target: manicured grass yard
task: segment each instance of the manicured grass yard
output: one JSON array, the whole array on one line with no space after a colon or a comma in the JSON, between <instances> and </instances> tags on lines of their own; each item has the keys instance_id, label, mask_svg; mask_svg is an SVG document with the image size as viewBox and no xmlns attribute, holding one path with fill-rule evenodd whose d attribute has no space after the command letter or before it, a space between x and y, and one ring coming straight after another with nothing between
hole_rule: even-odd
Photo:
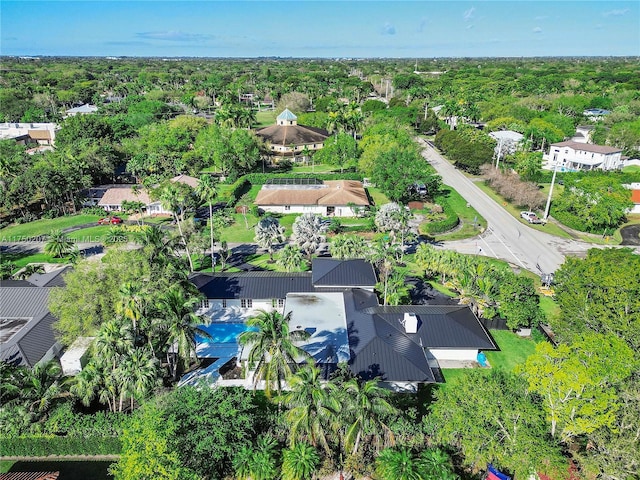
<instances>
[{"instance_id":1,"label":"manicured grass yard","mask_svg":"<svg viewBox=\"0 0 640 480\"><path fill-rule=\"evenodd\" d=\"M524 363L528 356L534 353L536 344L531 338L522 338L510 331L500 330L491 330L491 334L498 345L501 351L486 351L485 353L492 368L502 368L512 372L517 364Z\"/></svg>"},{"instance_id":2,"label":"manicured grass yard","mask_svg":"<svg viewBox=\"0 0 640 480\"><path fill-rule=\"evenodd\" d=\"M26 238L39 236L49 234L51 230L67 228L84 224L95 223L102 217L95 215L78 214L80 215L65 216L52 219L42 219L23 224L6 227L0 230L0 241L11 242L20 241L20 238Z\"/></svg>"},{"instance_id":3,"label":"manicured grass yard","mask_svg":"<svg viewBox=\"0 0 640 480\"><path fill-rule=\"evenodd\" d=\"M317 164L313 165L313 163L309 165L297 165L293 166L291 172L294 173L330 173L335 171L339 172L339 168L333 165L321 164Z\"/></svg>"},{"instance_id":4,"label":"manicured grass yard","mask_svg":"<svg viewBox=\"0 0 640 480\"><path fill-rule=\"evenodd\" d=\"M373 187L367 187L367 191L369 195L373 201L375 206L379 207L384 204L389 203L390 201L387 196L383 193L377 188Z\"/></svg>"},{"instance_id":5,"label":"manicured grass yard","mask_svg":"<svg viewBox=\"0 0 640 480\"><path fill-rule=\"evenodd\" d=\"M262 111L260 112L256 112L256 119L258 124L253 126L256 128L264 127L275 124L277 113L276 115L276 111Z\"/></svg>"}]
</instances>

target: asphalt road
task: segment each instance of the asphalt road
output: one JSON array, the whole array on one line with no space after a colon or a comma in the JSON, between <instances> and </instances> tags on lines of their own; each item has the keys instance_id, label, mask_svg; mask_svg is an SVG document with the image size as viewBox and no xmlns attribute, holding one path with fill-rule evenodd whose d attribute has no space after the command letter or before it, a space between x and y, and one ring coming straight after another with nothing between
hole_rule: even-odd
<instances>
[{"instance_id":1,"label":"asphalt road","mask_svg":"<svg viewBox=\"0 0 640 480\"><path fill-rule=\"evenodd\" d=\"M435 168L445 184L452 187L488 221L488 228L481 236L469 240L446 242L444 246L462 253L480 254L504 260L516 266L537 273L551 273L558 269L564 261L566 255L584 256L591 245L584 242L562 239L531 228L516 219L498 204L422 139L418 142L425 147L422 153L424 158Z\"/></svg>"}]
</instances>

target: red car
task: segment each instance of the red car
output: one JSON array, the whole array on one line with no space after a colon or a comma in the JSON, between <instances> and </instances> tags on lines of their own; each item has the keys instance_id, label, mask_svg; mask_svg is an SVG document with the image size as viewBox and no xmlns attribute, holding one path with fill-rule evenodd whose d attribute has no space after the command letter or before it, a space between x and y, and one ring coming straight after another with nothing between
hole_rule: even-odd
<instances>
[{"instance_id":1,"label":"red car","mask_svg":"<svg viewBox=\"0 0 640 480\"><path fill-rule=\"evenodd\" d=\"M120 224L124 221L119 217L115 216L111 217L108 217L102 218L98 221L98 225L110 225L108 224L115 225Z\"/></svg>"}]
</instances>

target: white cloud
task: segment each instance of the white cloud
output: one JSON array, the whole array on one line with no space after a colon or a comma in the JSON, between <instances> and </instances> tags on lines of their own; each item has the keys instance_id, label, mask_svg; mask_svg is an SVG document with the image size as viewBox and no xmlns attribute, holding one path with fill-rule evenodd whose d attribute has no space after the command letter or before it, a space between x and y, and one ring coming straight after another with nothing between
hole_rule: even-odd
<instances>
[{"instance_id":1,"label":"white cloud","mask_svg":"<svg viewBox=\"0 0 640 480\"><path fill-rule=\"evenodd\" d=\"M474 24L470 24L466 26L465 29L468 30L472 29L474 28Z\"/></svg>"},{"instance_id":2,"label":"white cloud","mask_svg":"<svg viewBox=\"0 0 640 480\"><path fill-rule=\"evenodd\" d=\"M205 40L211 37L210 35L200 34L194 34L177 31L157 31L155 32L141 32L136 34L137 37L148 39L160 40L164 40L184 42L196 42Z\"/></svg>"},{"instance_id":3,"label":"white cloud","mask_svg":"<svg viewBox=\"0 0 640 480\"><path fill-rule=\"evenodd\" d=\"M612 16L622 16L626 15L629 11L629 9L612 9L614 10L607 11L603 13L603 16L607 17Z\"/></svg>"},{"instance_id":4,"label":"white cloud","mask_svg":"<svg viewBox=\"0 0 640 480\"><path fill-rule=\"evenodd\" d=\"M387 22L383 27L382 31L382 35L395 35L396 33L396 31L395 26Z\"/></svg>"},{"instance_id":5,"label":"white cloud","mask_svg":"<svg viewBox=\"0 0 640 480\"><path fill-rule=\"evenodd\" d=\"M541 27L534 27L532 31L537 34L542 33L543 31Z\"/></svg>"},{"instance_id":6,"label":"white cloud","mask_svg":"<svg viewBox=\"0 0 640 480\"><path fill-rule=\"evenodd\" d=\"M464 21L468 21L467 22L474 18L475 10L476 10L475 7L471 7L471 8L465 11L463 15Z\"/></svg>"}]
</instances>

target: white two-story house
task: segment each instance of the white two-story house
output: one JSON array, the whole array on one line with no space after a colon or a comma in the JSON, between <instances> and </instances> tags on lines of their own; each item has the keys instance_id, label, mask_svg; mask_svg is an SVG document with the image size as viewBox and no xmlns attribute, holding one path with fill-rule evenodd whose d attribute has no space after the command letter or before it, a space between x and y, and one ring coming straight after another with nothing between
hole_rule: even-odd
<instances>
[{"instance_id":1,"label":"white two-story house","mask_svg":"<svg viewBox=\"0 0 640 480\"><path fill-rule=\"evenodd\" d=\"M543 168L550 170L558 169L560 171L584 171L597 169L608 170L616 170L623 167L622 154L622 150L618 148L578 142L570 140L562 142L551 144L549 152L543 156Z\"/></svg>"}]
</instances>

